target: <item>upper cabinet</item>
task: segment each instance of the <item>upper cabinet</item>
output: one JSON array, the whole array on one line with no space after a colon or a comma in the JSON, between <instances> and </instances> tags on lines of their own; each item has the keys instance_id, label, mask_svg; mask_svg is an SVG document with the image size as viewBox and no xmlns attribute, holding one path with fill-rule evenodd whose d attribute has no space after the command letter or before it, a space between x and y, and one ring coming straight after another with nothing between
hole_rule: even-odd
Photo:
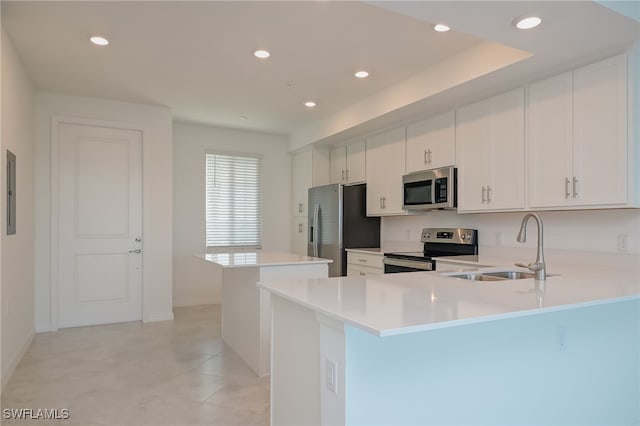
<instances>
[{"instance_id":1,"label":"upper cabinet","mask_svg":"<svg viewBox=\"0 0 640 426\"><path fill-rule=\"evenodd\" d=\"M331 168L331 183L353 184L365 182L366 173L365 172L365 140L353 142L343 147L334 148L331 152L330 158Z\"/></svg>"},{"instance_id":2,"label":"upper cabinet","mask_svg":"<svg viewBox=\"0 0 640 426\"><path fill-rule=\"evenodd\" d=\"M406 213L402 207L402 177L405 172L405 143L406 134L405 127L400 127L373 136L367 139L366 144L367 210L367 215L374 216L397 215Z\"/></svg>"},{"instance_id":3,"label":"upper cabinet","mask_svg":"<svg viewBox=\"0 0 640 426\"><path fill-rule=\"evenodd\" d=\"M462 212L495 210L504 211L523 209L525 204L524 185L524 89L517 89L501 95L458 109L457 117L458 210Z\"/></svg>"},{"instance_id":4,"label":"upper cabinet","mask_svg":"<svg viewBox=\"0 0 640 426\"><path fill-rule=\"evenodd\" d=\"M527 133L528 185L529 208L547 208L593 206L603 207L624 205L628 202L627 131L627 67L626 56L618 56L531 85L528 89Z\"/></svg>"},{"instance_id":5,"label":"upper cabinet","mask_svg":"<svg viewBox=\"0 0 640 426\"><path fill-rule=\"evenodd\" d=\"M299 216L303 217L307 217L308 201L308 188L316 186L329 184L329 154L327 150L316 148L294 154L292 158L292 212L295 217Z\"/></svg>"},{"instance_id":6,"label":"upper cabinet","mask_svg":"<svg viewBox=\"0 0 640 426\"><path fill-rule=\"evenodd\" d=\"M455 138L455 111L450 111L407 126L406 157L406 172L411 173L419 171L455 165L456 161Z\"/></svg>"},{"instance_id":7,"label":"upper cabinet","mask_svg":"<svg viewBox=\"0 0 640 426\"><path fill-rule=\"evenodd\" d=\"M618 56L607 60L578 69L574 73L574 145L573 149L574 163L574 196L578 205L622 204L627 202L627 71L626 56Z\"/></svg>"}]
</instances>

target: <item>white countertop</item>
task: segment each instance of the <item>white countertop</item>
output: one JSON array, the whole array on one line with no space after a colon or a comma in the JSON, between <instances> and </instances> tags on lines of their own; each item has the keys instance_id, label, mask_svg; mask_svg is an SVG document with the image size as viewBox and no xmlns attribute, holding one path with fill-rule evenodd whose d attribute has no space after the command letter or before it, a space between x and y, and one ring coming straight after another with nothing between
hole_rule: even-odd
<instances>
[{"instance_id":1,"label":"white countertop","mask_svg":"<svg viewBox=\"0 0 640 426\"><path fill-rule=\"evenodd\" d=\"M275 294L319 312L377 335L386 336L535 314L636 298L640 302L640 267L635 256L611 257L612 263L608 264L602 262L606 255L594 254L594 259L600 259L601 263L594 263L591 259L586 263L556 262L547 272L558 275L550 277L543 283L537 283L532 279L528 279L488 282L477 282L444 276L438 271L290 281L259 283L261 287ZM502 267L483 268L487 271L513 269L510 262L504 262ZM493 259L481 257L475 261L484 262ZM577 255L576 259L584 259L585 255ZM519 260L533 260L527 257Z\"/></svg>"},{"instance_id":2,"label":"white countertop","mask_svg":"<svg viewBox=\"0 0 640 426\"><path fill-rule=\"evenodd\" d=\"M306 256L292 253L263 251L255 251L251 252L208 253L195 256L206 261L214 263L224 268L254 267L269 266L277 266L324 263L332 263L332 259L326 259Z\"/></svg>"}]
</instances>

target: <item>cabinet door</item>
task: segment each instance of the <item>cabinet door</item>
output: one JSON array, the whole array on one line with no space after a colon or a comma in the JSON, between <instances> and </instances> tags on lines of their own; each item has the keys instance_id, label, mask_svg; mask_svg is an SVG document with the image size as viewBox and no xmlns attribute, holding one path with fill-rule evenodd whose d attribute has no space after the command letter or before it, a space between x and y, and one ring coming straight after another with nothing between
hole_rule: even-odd
<instances>
[{"instance_id":1,"label":"cabinet door","mask_svg":"<svg viewBox=\"0 0 640 426\"><path fill-rule=\"evenodd\" d=\"M346 147L339 147L331 150L330 157L331 176L330 174L331 183L346 183Z\"/></svg>"},{"instance_id":2,"label":"cabinet door","mask_svg":"<svg viewBox=\"0 0 640 426\"><path fill-rule=\"evenodd\" d=\"M528 89L527 128L528 199L528 205L533 208L566 206L572 203L572 194L571 187L573 174L572 169L573 123L573 74L569 72L531 85Z\"/></svg>"},{"instance_id":3,"label":"cabinet door","mask_svg":"<svg viewBox=\"0 0 640 426\"><path fill-rule=\"evenodd\" d=\"M574 205L601 205L622 204L627 202L627 82L627 71L626 56L622 55L575 70L574 75L574 176L576 181Z\"/></svg>"},{"instance_id":4,"label":"cabinet door","mask_svg":"<svg viewBox=\"0 0 640 426\"><path fill-rule=\"evenodd\" d=\"M458 211L465 211L484 210L486 206L486 190L489 185L489 153L490 149L488 117L488 101L482 101L459 109L457 113L457 135L458 191Z\"/></svg>"},{"instance_id":5,"label":"cabinet door","mask_svg":"<svg viewBox=\"0 0 640 426\"><path fill-rule=\"evenodd\" d=\"M365 182L366 178L365 141L361 140L347 145L346 150L346 174L347 182L351 184Z\"/></svg>"},{"instance_id":6,"label":"cabinet door","mask_svg":"<svg viewBox=\"0 0 640 426\"><path fill-rule=\"evenodd\" d=\"M490 99L490 133L491 137L490 160L488 164L490 177L490 183L487 189L486 199L488 208L501 210L508 209L523 209L525 200L524 193L524 178L525 172L524 149L524 89L520 88L495 97Z\"/></svg>"},{"instance_id":7,"label":"cabinet door","mask_svg":"<svg viewBox=\"0 0 640 426\"><path fill-rule=\"evenodd\" d=\"M383 215L389 215L404 214L403 203L403 194L402 177L405 173L406 127L401 127L385 133L386 137L385 152L384 158L385 172L384 183L385 187L383 195Z\"/></svg>"},{"instance_id":8,"label":"cabinet door","mask_svg":"<svg viewBox=\"0 0 640 426\"><path fill-rule=\"evenodd\" d=\"M384 133L370 137L366 141L366 174L367 192L366 196L367 200L367 215L374 216L378 216L382 214L382 199L385 187L386 177L386 170L387 166L385 157L386 153L385 144L386 146L386 137Z\"/></svg>"},{"instance_id":9,"label":"cabinet door","mask_svg":"<svg viewBox=\"0 0 640 426\"><path fill-rule=\"evenodd\" d=\"M307 255L307 217L294 217L293 223L292 236L292 252L298 254L303 255Z\"/></svg>"},{"instance_id":10,"label":"cabinet door","mask_svg":"<svg viewBox=\"0 0 640 426\"><path fill-rule=\"evenodd\" d=\"M406 169L408 173L447 166L455 165L455 111L444 113L407 126L406 159Z\"/></svg>"},{"instance_id":11,"label":"cabinet door","mask_svg":"<svg viewBox=\"0 0 640 426\"><path fill-rule=\"evenodd\" d=\"M292 156L292 210L293 216L307 216L308 188L312 186L312 166L313 154L311 150L295 154Z\"/></svg>"}]
</instances>

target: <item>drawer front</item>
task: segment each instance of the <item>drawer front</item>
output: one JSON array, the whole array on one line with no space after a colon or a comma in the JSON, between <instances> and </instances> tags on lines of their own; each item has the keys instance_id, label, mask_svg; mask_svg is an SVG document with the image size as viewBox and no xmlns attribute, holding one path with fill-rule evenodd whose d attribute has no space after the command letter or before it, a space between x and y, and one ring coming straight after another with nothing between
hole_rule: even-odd
<instances>
[{"instance_id":1,"label":"drawer front","mask_svg":"<svg viewBox=\"0 0 640 426\"><path fill-rule=\"evenodd\" d=\"M379 254L356 252L347 252L347 263L357 265L367 266L375 268L384 268L383 261L383 255Z\"/></svg>"},{"instance_id":2,"label":"drawer front","mask_svg":"<svg viewBox=\"0 0 640 426\"><path fill-rule=\"evenodd\" d=\"M384 273L384 269L375 267L365 266L354 264L347 264L347 276L356 276L375 275L379 275Z\"/></svg>"}]
</instances>

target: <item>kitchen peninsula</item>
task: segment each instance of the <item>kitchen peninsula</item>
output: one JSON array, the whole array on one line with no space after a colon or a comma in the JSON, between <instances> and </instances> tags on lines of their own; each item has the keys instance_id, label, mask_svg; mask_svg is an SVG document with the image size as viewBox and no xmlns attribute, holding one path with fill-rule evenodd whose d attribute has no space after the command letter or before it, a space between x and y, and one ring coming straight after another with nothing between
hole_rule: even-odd
<instances>
[{"instance_id":1,"label":"kitchen peninsula","mask_svg":"<svg viewBox=\"0 0 640 426\"><path fill-rule=\"evenodd\" d=\"M453 272L426 272L263 283L261 287L272 293L272 329L271 424L374 425L407 424L636 424L640 416L640 382L640 271L636 256L629 256L626 263L614 267L585 261L581 265L555 262L546 281L530 279L478 282L447 276ZM496 267L480 269L485 272L512 269Z\"/></svg>"},{"instance_id":2,"label":"kitchen peninsula","mask_svg":"<svg viewBox=\"0 0 640 426\"><path fill-rule=\"evenodd\" d=\"M248 252L208 253L198 257L222 269L222 338L250 367L260 377L270 374L270 364L271 308L270 293L258 287L257 283L263 281L278 281L295 279L328 278L328 264L332 260L311 257L289 253L261 251Z\"/></svg>"}]
</instances>

